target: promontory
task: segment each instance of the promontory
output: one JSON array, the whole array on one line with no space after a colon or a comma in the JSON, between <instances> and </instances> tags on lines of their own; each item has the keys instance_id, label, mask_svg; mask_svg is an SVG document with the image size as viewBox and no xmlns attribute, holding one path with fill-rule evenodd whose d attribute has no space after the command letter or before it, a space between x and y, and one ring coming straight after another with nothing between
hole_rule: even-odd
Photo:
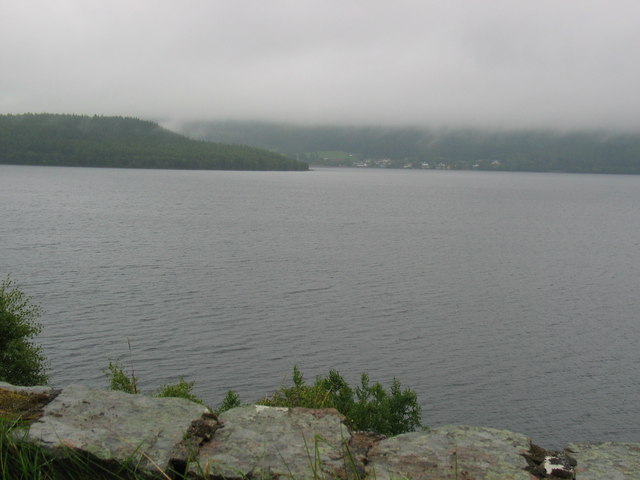
<instances>
[{"instance_id":1,"label":"promontory","mask_svg":"<svg viewBox=\"0 0 640 480\"><path fill-rule=\"evenodd\" d=\"M0 115L0 164L90 167L184 169L211 170L308 170L308 164L294 160L278 153L253 147L194 140L166 129L155 123L134 118L59 114L22 114L18 115Z\"/></svg>"}]
</instances>

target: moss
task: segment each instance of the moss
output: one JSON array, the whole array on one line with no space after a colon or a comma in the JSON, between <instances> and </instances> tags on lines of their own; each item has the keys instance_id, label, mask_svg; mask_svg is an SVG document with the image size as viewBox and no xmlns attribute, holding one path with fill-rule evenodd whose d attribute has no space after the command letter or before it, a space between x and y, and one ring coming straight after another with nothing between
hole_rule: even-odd
<instances>
[{"instance_id":1,"label":"moss","mask_svg":"<svg viewBox=\"0 0 640 480\"><path fill-rule=\"evenodd\" d=\"M12 421L19 421L24 424L29 424L41 416L43 407L50 402L53 398L52 394L38 393L30 393L0 389L0 419L6 419Z\"/></svg>"}]
</instances>

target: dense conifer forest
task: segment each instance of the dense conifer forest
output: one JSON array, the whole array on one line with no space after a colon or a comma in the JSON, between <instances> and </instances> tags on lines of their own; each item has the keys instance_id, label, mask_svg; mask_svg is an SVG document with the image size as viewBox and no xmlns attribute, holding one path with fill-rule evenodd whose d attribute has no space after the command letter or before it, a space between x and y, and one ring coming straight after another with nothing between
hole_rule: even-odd
<instances>
[{"instance_id":1,"label":"dense conifer forest","mask_svg":"<svg viewBox=\"0 0 640 480\"><path fill-rule=\"evenodd\" d=\"M412 127L389 127L301 126L255 122L210 121L187 123L182 128L183 133L193 137L216 141L236 142L273 150L316 165L324 165L466 169L526 171L555 171L566 172L640 174L640 133L615 133L599 131L513 130L449 129L432 129Z\"/></svg>"},{"instance_id":2,"label":"dense conifer forest","mask_svg":"<svg viewBox=\"0 0 640 480\"><path fill-rule=\"evenodd\" d=\"M253 147L193 140L165 129L155 123L134 118L48 114L23 114L19 115L0 115L0 164L99 167L189 169L260 170L308 170L308 165L277 153Z\"/></svg>"}]
</instances>

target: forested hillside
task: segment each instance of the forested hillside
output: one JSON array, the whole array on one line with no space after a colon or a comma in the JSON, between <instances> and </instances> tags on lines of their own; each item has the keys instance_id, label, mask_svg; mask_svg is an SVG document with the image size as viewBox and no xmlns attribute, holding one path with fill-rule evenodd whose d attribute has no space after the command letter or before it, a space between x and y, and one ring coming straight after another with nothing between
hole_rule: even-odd
<instances>
[{"instance_id":1,"label":"forested hillside","mask_svg":"<svg viewBox=\"0 0 640 480\"><path fill-rule=\"evenodd\" d=\"M245 144L270 149L313 164L429 168L510 170L521 171L553 171L595 173L640 173L640 134L582 131L566 132L547 130L496 131L474 129L435 129L379 127L299 126L253 122L230 122L213 121L185 123L182 132L194 138Z\"/></svg>"},{"instance_id":2,"label":"forested hillside","mask_svg":"<svg viewBox=\"0 0 640 480\"><path fill-rule=\"evenodd\" d=\"M277 153L253 147L193 140L165 129L154 123L133 118L46 114L26 114L22 115L0 115L0 163L9 164L98 167L193 169L259 170L308 170L308 165Z\"/></svg>"}]
</instances>

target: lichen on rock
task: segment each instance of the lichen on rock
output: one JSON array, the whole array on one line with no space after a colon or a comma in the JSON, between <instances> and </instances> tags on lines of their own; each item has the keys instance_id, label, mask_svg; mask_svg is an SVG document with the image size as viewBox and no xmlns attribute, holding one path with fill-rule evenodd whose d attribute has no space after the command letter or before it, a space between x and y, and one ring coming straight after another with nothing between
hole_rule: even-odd
<instances>
[{"instance_id":1,"label":"lichen on rock","mask_svg":"<svg viewBox=\"0 0 640 480\"><path fill-rule=\"evenodd\" d=\"M10 422L17 422L22 425L27 425L41 416L43 407L51 401L57 393L52 387L29 387L15 386L4 382L0 382L0 418Z\"/></svg>"}]
</instances>

